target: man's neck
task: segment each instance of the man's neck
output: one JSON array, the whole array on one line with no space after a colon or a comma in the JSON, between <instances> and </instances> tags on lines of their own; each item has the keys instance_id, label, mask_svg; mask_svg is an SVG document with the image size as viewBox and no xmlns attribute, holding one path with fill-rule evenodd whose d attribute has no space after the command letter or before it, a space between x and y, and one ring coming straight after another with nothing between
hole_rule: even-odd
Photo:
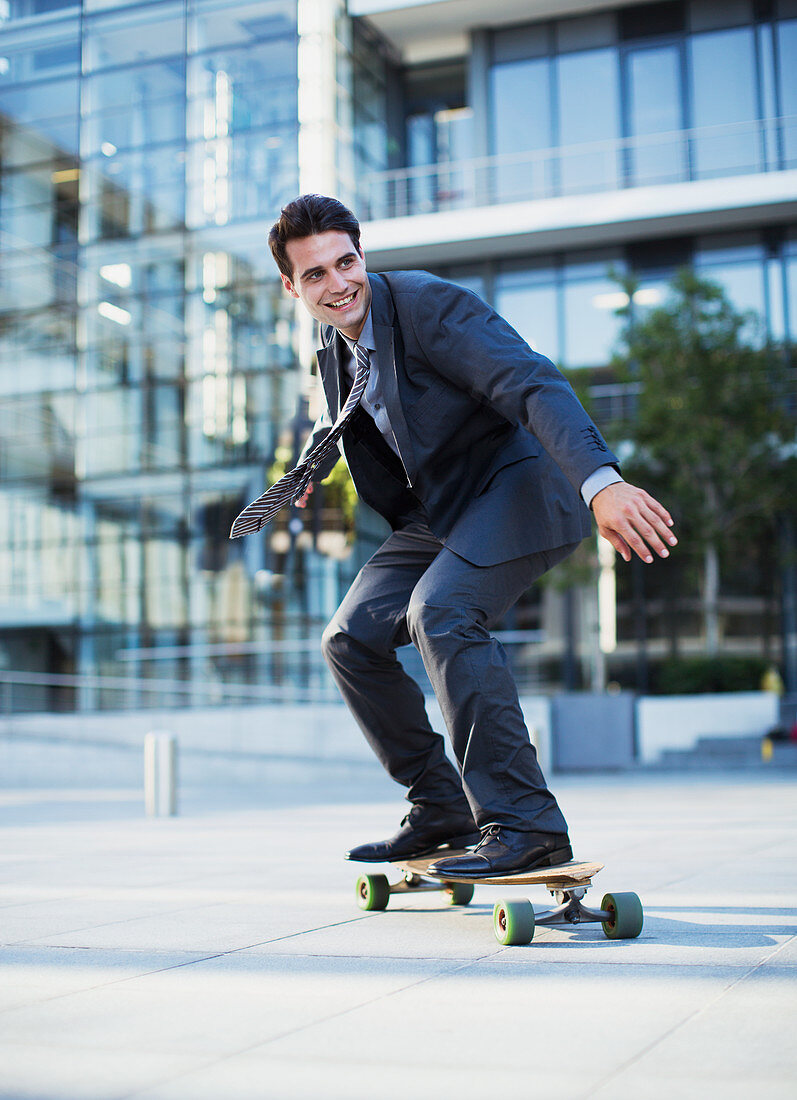
<instances>
[{"instance_id":1,"label":"man's neck","mask_svg":"<svg viewBox=\"0 0 797 1100\"><path fill-rule=\"evenodd\" d=\"M339 334L351 343L356 343L365 332L369 332L371 328L370 322L371 316L371 308L369 307L368 311L356 335L352 334L351 330L335 329Z\"/></svg>"}]
</instances>

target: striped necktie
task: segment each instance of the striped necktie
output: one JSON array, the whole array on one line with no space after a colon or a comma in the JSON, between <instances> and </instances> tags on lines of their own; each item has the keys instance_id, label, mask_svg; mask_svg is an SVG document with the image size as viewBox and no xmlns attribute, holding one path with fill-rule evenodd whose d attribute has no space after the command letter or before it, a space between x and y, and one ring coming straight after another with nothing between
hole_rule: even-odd
<instances>
[{"instance_id":1,"label":"striped necktie","mask_svg":"<svg viewBox=\"0 0 797 1100\"><path fill-rule=\"evenodd\" d=\"M303 495L315 472L329 453L334 449L348 422L354 413L366 388L370 369L369 351L355 343L354 350L356 369L352 388L335 422L327 435L306 457L299 465L289 471L263 494L247 506L234 521L229 538L235 538L261 530L269 520L287 504L291 504Z\"/></svg>"}]
</instances>

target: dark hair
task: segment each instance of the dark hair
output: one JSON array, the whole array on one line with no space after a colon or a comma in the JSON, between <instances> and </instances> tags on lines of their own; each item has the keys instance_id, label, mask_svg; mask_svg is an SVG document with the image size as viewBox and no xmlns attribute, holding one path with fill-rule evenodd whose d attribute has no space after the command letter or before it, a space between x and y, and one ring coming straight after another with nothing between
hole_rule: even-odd
<instances>
[{"instance_id":1,"label":"dark hair","mask_svg":"<svg viewBox=\"0 0 797 1100\"><path fill-rule=\"evenodd\" d=\"M360 251L360 228L358 220L350 210L335 198L314 194L307 194L298 197L283 208L279 219L270 230L268 239L272 254L281 273L289 279L293 280L293 270L286 253L286 244L291 240L304 238L330 231L339 231L348 234L356 250Z\"/></svg>"}]
</instances>

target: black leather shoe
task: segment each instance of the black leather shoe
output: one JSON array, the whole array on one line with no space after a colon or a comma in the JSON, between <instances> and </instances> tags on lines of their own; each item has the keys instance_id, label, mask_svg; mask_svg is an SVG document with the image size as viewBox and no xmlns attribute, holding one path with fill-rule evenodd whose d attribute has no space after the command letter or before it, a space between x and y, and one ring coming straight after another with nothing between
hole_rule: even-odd
<instances>
[{"instance_id":1,"label":"black leather shoe","mask_svg":"<svg viewBox=\"0 0 797 1100\"><path fill-rule=\"evenodd\" d=\"M493 825L487 828L480 843L473 852L437 860L428 867L425 873L434 876L480 879L509 874L521 874L540 868L557 866L572 860L572 851L567 834L557 834L530 832L509 829L499 825Z\"/></svg>"},{"instance_id":2,"label":"black leather shoe","mask_svg":"<svg viewBox=\"0 0 797 1100\"><path fill-rule=\"evenodd\" d=\"M428 805L414 805L409 813L405 816L397 833L389 839L358 846L346 853L346 859L361 862L388 862L396 860L414 858L429 854L444 845L454 848L462 848L476 843L480 838L480 833L473 819L465 815L447 813L441 808Z\"/></svg>"}]
</instances>

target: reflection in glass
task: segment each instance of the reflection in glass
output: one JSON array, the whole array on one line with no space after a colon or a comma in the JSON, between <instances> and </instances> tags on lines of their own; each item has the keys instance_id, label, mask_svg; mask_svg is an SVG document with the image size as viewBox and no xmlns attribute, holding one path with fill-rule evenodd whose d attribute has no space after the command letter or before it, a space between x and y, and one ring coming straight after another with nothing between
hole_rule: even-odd
<instances>
[{"instance_id":1,"label":"reflection in glass","mask_svg":"<svg viewBox=\"0 0 797 1100\"><path fill-rule=\"evenodd\" d=\"M629 182L635 186L675 181L685 178L686 164L683 140L674 133L682 128L682 122L679 48L674 46L631 50L627 56L629 97L628 110L630 137L643 139L630 143L628 159Z\"/></svg>"},{"instance_id":2,"label":"reflection in glass","mask_svg":"<svg viewBox=\"0 0 797 1100\"><path fill-rule=\"evenodd\" d=\"M760 245L752 244L709 249L701 248L695 253L694 263L696 270L703 276L712 280L721 286L736 309L742 312L753 311L758 318L767 318L766 303L764 253ZM759 329L753 322L747 331L748 338L756 345L765 339L766 332L765 325Z\"/></svg>"},{"instance_id":3,"label":"reflection in glass","mask_svg":"<svg viewBox=\"0 0 797 1100\"><path fill-rule=\"evenodd\" d=\"M6 80L0 88L0 130L5 162L10 167L39 162L52 156L55 151L58 155L77 154L79 141L78 106L78 78L42 82L5 90Z\"/></svg>"},{"instance_id":4,"label":"reflection in glass","mask_svg":"<svg viewBox=\"0 0 797 1100\"><path fill-rule=\"evenodd\" d=\"M712 132L696 135L692 149L695 174L703 178L730 173L756 172L761 168L758 130L753 121L757 118L756 97L755 42L751 28L738 28L713 33L697 35L688 40L692 90L692 126L698 129L713 128Z\"/></svg>"},{"instance_id":5,"label":"reflection in glass","mask_svg":"<svg viewBox=\"0 0 797 1100\"><path fill-rule=\"evenodd\" d=\"M608 275L609 262L587 262L568 265L565 270L564 301L565 332L562 362L568 368L594 367L608 364L621 330L621 320L617 315L617 310L623 303L624 296L616 284ZM613 265L619 269L619 262Z\"/></svg>"},{"instance_id":6,"label":"reflection in glass","mask_svg":"<svg viewBox=\"0 0 797 1100\"><path fill-rule=\"evenodd\" d=\"M227 46L247 46L250 50L258 40L289 38L295 40L284 45L286 60L295 50L296 26L297 15L295 0L249 0L243 3L239 0L193 0L192 7L193 16L189 25L189 51L196 52Z\"/></svg>"},{"instance_id":7,"label":"reflection in glass","mask_svg":"<svg viewBox=\"0 0 797 1100\"><path fill-rule=\"evenodd\" d=\"M776 25L780 106L780 115L787 120L783 125L782 142L783 168L797 168L797 65L793 62L797 55L797 19L782 21Z\"/></svg>"},{"instance_id":8,"label":"reflection in glass","mask_svg":"<svg viewBox=\"0 0 797 1100\"><path fill-rule=\"evenodd\" d=\"M85 34L83 50L83 71L89 73L97 70L134 64L139 66L150 59L173 56L181 63L185 50L185 31L184 4L178 0L165 3L135 5L120 13L113 12L90 17L85 23Z\"/></svg>"},{"instance_id":9,"label":"reflection in glass","mask_svg":"<svg viewBox=\"0 0 797 1100\"><path fill-rule=\"evenodd\" d=\"M617 51L611 48L579 52L559 57L557 64L557 87L560 113L558 143L561 147L561 185L564 193L616 187L618 182L619 155L616 143L620 133ZM571 149L570 146L585 146L581 149Z\"/></svg>"},{"instance_id":10,"label":"reflection in glass","mask_svg":"<svg viewBox=\"0 0 797 1100\"><path fill-rule=\"evenodd\" d=\"M788 327L788 336L792 341L797 342L797 240L793 237L787 245L784 261L786 286L786 304Z\"/></svg>"},{"instance_id":11,"label":"reflection in glass","mask_svg":"<svg viewBox=\"0 0 797 1100\"><path fill-rule=\"evenodd\" d=\"M534 350L557 362L560 356L558 295L555 269L545 267L500 273L495 279L495 308Z\"/></svg>"},{"instance_id":12,"label":"reflection in glass","mask_svg":"<svg viewBox=\"0 0 797 1100\"><path fill-rule=\"evenodd\" d=\"M229 50L222 53L213 52L190 59L188 75L189 101L189 133L191 137L209 138L219 136L221 126L228 133L282 125L295 126L297 110L296 55L284 41L271 41L243 50Z\"/></svg>"},{"instance_id":13,"label":"reflection in glass","mask_svg":"<svg viewBox=\"0 0 797 1100\"><path fill-rule=\"evenodd\" d=\"M550 87L550 62L546 57L493 65L490 74L490 101L492 152L499 157L509 157L513 154L550 149L554 145L551 128ZM548 158L522 158L519 163L510 159L496 163L493 185L495 197L499 201L545 197L553 192L552 161Z\"/></svg>"}]
</instances>

